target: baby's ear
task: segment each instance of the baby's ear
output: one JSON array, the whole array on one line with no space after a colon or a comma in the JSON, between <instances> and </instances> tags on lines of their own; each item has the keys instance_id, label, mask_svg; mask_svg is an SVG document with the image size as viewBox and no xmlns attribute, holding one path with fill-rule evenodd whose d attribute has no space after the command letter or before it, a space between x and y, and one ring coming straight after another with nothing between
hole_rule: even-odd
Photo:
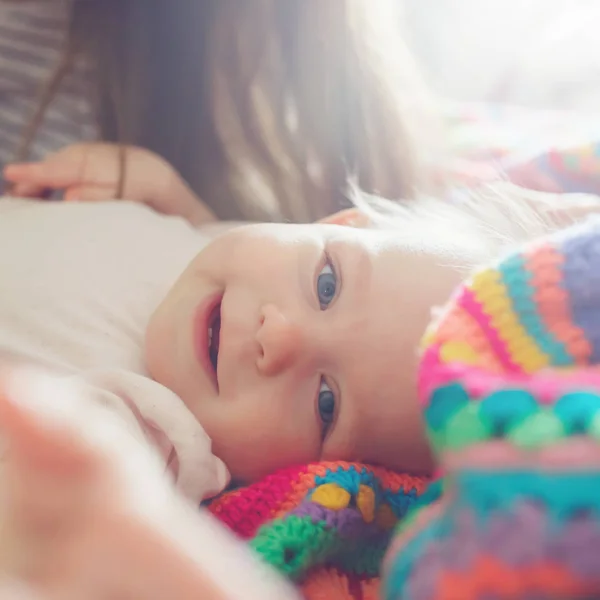
<instances>
[{"instance_id":1,"label":"baby's ear","mask_svg":"<svg viewBox=\"0 0 600 600\"><path fill-rule=\"evenodd\" d=\"M330 224L361 228L366 228L371 225L371 221L365 213L356 208L349 208L335 213L320 220L319 222L325 224Z\"/></svg>"}]
</instances>

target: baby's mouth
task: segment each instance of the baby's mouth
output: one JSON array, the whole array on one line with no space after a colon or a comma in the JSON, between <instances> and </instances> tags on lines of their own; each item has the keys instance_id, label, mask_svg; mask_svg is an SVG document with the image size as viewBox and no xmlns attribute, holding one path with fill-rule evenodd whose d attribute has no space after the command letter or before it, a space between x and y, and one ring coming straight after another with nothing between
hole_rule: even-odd
<instances>
[{"instance_id":1,"label":"baby's mouth","mask_svg":"<svg viewBox=\"0 0 600 600\"><path fill-rule=\"evenodd\" d=\"M221 304L219 303L212 312L208 322L208 352L210 361L216 374L217 373L218 357L220 342L221 314Z\"/></svg>"}]
</instances>

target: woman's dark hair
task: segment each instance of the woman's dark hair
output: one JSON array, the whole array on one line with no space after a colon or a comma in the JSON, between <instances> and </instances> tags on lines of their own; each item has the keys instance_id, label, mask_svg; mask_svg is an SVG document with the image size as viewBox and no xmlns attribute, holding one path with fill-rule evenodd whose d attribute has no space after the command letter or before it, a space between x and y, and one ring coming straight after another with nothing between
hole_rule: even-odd
<instances>
[{"instance_id":1,"label":"woman's dark hair","mask_svg":"<svg viewBox=\"0 0 600 600\"><path fill-rule=\"evenodd\" d=\"M62 59L42 91L39 106L24 135L18 159L25 159L46 109L75 60L86 60L92 68L94 95L102 140L142 146L157 152L175 166L203 200L222 218L313 220L343 207L348 180L353 179L362 189L388 197L411 198L419 179L414 129L424 126L413 109L420 99L419 82L388 18L381 11L391 0L73 0Z\"/></svg>"}]
</instances>

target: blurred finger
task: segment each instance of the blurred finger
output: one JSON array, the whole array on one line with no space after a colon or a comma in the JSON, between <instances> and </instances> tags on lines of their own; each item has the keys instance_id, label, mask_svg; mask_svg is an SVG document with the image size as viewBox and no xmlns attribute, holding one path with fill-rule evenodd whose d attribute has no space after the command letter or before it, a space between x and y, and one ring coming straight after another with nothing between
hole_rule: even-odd
<instances>
[{"instance_id":1,"label":"blurred finger","mask_svg":"<svg viewBox=\"0 0 600 600\"><path fill-rule=\"evenodd\" d=\"M79 161L53 161L50 159L46 161L34 163L18 163L7 165L4 170L4 179L10 182L34 184L43 188L65 188L81 181L83 174L83 170Z\"/></svg>"},{"instance_id":2,"label":"blurred finger","mask_svg":"<svg viewBox=\"0 0 600 600\"><path fill-rule=\"evenodd\" d=\"M114 200L116 197L116 191L113 186L72 186L65 191L64 198L65 201L76 201L89 202Z\"/></svg>"},{"instance_id":3,"label":"blurred finger","mask_svg":"<svg viewBox=\"0 0 600 600\"><path fill-rule=\"evenodd\" d=\"M37 183L23 182L19 182L7 187L6 193L12 196L22 198L46 198L51 193L51 189L47 187L38 185Z\"/></svg>"},{"instance_id":4,"label":"blurred finger","mask_svg":"<svg viewBox=\"0 0 600 600\"><path fill-rule=\"evenodd\" d=\"M5 180L15 183L20 182L36 182L41 184L47 180L50 174L49 174L46 162L37 162L33 163L14 163L5 166L3 173ZM44 183L44 185L52 185L49 183Z\"/></svg>"},{"instance_id":5,"label":"blurred finger","mask_svg":"<svg viewBox=\"0 0 600 600\"><path fill-rule=\"evenodd\" d=\"M169 579L173 584L179 584L179 594L172 596L181 598L202 597L227 600L299 600L299 595L293 587L270 567L253 555L248 547L237 539L224 526L205 511L173 503L158 524L164 536L162 542L154 546L161 569L144 570L146 582L149 582L149 572L160 573L160 577ZM193 584L189 586L190 579L179 574L188 560L195 567L187 573L203 579ZM186 560L176 559L173 549L183 553ZM153 588L165 589L159 585L160 581L156 581ZM233 579L230 573L237 573Z\"/></svg>"}]
</instances>

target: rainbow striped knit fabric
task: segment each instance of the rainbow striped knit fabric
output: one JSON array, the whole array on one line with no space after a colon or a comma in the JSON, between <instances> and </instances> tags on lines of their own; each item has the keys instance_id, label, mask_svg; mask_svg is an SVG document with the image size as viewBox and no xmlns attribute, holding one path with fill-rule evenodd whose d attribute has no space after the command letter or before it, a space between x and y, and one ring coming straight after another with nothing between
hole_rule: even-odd
<instances>
[{"instance_id":1,"label":"rainbow striped knit fabric","mask_svg":"<svg viewBox=\"0 0 600 600\"><path fill-rule=\"evenodd\" d=\"M337 461L317 463L281 470L252 485L222 495L209 505L209 510L241 537L248 540L252 548L266 561L280 572L297 582L305 597L311 600L348 600L355 598L374 600L379 597L379 574L384 553L388 546L396 524L417 501L427 486L426 480L367 465Z\"/></svg>"},{"instance_id":2,"label":"rainbow striped knit fabric","mask_svg":"<svg viewBox=\"0 0 600 600\"><path fill-rule=\"evenodd\" d=\"M600 221L593 220L509 254L498 263L479 271L455 293L454 297L424 337L419 378L419 391L429 436L444 475L430 490L431 500L402 523L386 559L384 593L385 600L471 600L520 598L586 600L600 597Z\"/></svg>"}]
</instances>

